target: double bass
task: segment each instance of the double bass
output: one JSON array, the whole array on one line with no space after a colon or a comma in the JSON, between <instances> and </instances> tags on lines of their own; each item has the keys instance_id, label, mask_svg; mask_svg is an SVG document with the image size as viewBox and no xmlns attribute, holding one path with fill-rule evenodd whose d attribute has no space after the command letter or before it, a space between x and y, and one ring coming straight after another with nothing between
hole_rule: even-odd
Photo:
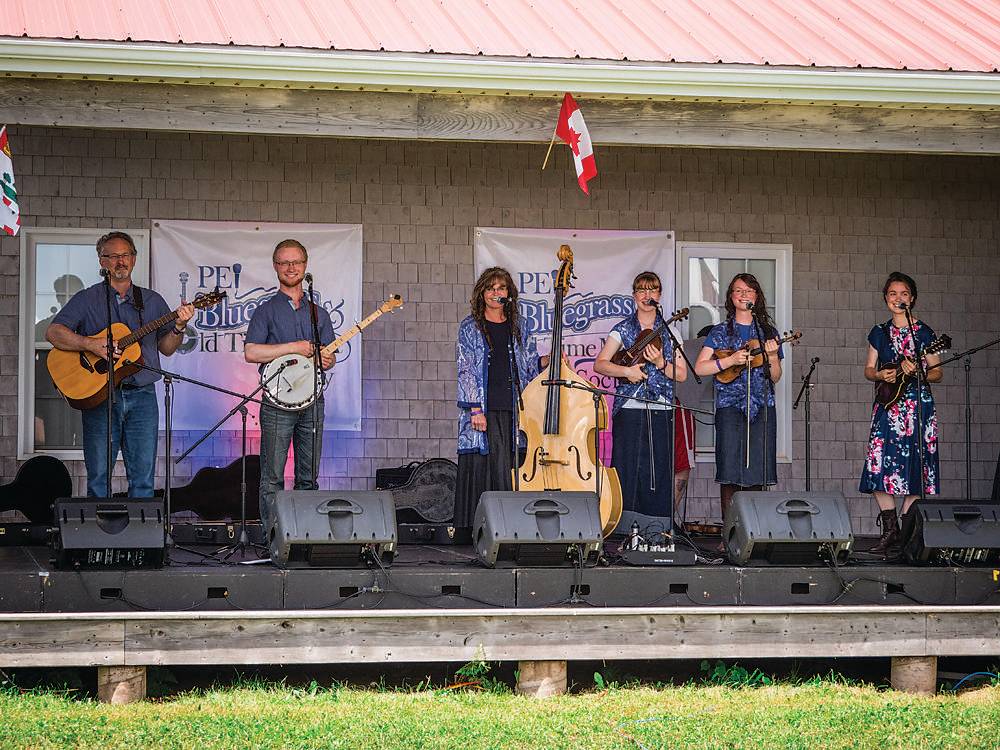
<instances>
[{"instance_id":1,"label":"double bass","mask_svg":"<svg viewBox=\"0 0 1000 750\"><path fill-rule=\"evenodd\" d=\"M515 485L522 491L599 491L600 517L605 536L614 530L622 514L622 491L616 469L603 467L598 455L599 432L607 426L607 406L603 398L599 398L596 414L593 394L587 390L568 388L555 384L546 385L543 381L574 381L589 389L592 385L574 371L562 354L563 303L572 278L573 254L569 245L562 245L557 255L561 262L555 282L555 305L549 367L524 387L519 422L527 440L526 458L521 468L515 468Z\"/></svg>"}]
</instances>

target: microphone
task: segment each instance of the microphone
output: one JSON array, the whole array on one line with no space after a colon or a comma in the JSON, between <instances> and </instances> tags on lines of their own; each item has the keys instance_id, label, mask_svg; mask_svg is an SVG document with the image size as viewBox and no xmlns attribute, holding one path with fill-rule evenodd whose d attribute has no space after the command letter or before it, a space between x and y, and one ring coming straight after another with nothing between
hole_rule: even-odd
<instances>
[{"instance_id":1,"label":"microphone","mask_svg":"<svg viewBox=\"0 0 1000 750\"><path fill-rule=\"evenodd\" d=\"M541 381L542 385L552 386L550 385L562 386L566 385L570 382L562 379L554 379L550 380L545 380Z\"/></svg>"},{"instance_id":2,"label":"microphone","mask_svg":"<svg viewBox=\"0 0 1000 750\"><path fill-rule=\"evenodd\" d=\"M101 267L99 272L101 277L104 278L108 278L109 276L109 270L105 268Z\"/></svg>"},{"instance_id":3,"label":"microphone","mask_svg":"<svg viewBox=\"0 0 1000 750\"><path fill-rule=\"evenodd\" d=\"M819 363L820 362L820 358L818 357L813 357L811 360L811 364L814 365Z\"/></svg>"},{"instance_id":4,"label":"microphone","mask_svg":"<svg viewBox=\"0 0 1000 750\"><path fill-rule=\"evenodd\" d=\"M304 279L307 284L312 284L313 282L313 277L311 273L307 272L304 275Z\"/></svg>"},{"instance_id":5,"label":"microphone","mask_svg":"<svg viewBox=\"0 0 1000 750\"><path fill-rule=\"evenodd\" d=\"M907 303L903 302L897 302L896 305L897 309L903 310L907 310L909 309L909 305Z\"/></svg>"},{"instance_id":6,"label":"microphone","mask_svg":"<svg viewBox=\"0 0 1000 750\"><path fill-rule=\"evenodd\" d=\"M510 297L494 297L494 301L502 305L508 305L511 301Z\"/></svg>"},{"instance_id":7,"label":"microphone","mask_svg":"<svg viewBox=\"0 0 1000 750\"><path fill-rule=\"evenodd\" d=\"M745 303L747 311L751 311L754 310L754 304L751 302L747 302Z\"/></svg>"}]
</instances>

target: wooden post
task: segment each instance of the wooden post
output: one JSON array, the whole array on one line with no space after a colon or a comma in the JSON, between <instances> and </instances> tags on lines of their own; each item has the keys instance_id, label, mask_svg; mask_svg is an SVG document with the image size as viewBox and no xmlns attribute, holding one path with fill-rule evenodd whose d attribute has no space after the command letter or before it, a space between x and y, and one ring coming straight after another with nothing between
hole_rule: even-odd
<instances>
[{"instance_id":1,"label":"wooden post","mask_svg":"<svg viewBox=\"0 0 1000 750\"><path fill-rule=\"evenodd\" d=\"M937 656L900 656L891 658L891 685L893 689L905 692L924 695L932 695L936 694Z\"/></svg>"},{"instance_id":2,"label":"wooden post","mask_svg":"<svg viewBox=\"0 0 1000 750\"><path fill-rule=\"evenodd\" d=\"M126 704L144 700L146 696L147 686L146 666L114 666L110 667L98 666L98 698L100 702L115 704Z\"/></svg>"},{"instance_id":3,"label":"wooden post","mask_svg":"<svg viewBox=\"0 0 1000 750\"><path fill-rule=\"evenodd\" d=\"M518 694L541 698L564 694L567 689L567 661L520 661L518 668L519 673L516 689Z\"/></svg>"}]
</instances>

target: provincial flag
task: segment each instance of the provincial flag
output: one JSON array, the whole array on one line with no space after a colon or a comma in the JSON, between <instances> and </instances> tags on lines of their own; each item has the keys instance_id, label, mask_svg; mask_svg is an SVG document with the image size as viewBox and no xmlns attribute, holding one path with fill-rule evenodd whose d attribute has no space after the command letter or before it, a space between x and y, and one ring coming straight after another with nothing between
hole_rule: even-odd
<instances>
[{"instance_id":1,"label":"provincial flag","mask_svg":"<svg viewBox=\"0 0 1000 750\"><path fill-rule=\"evenodd\" d=\"M20 227L19 209L15 187L11 153L8 142L6 127L2 126L0 130L0 205L0 228L10 236L16 235Z\"/></svg>"},{"instance_id":2,"label":"provincial flag","mask_svg":"<svg viewBox=\"0 0 1000 750\"><path fill-rule=\"evenodd\" d=\"M581 111L571 94L567 92L564 97L556 128L556 135L570 147L572 152L579 185L583 192L589 195L588 181L598 175L590 135Z\"/></svg>"}]
</instances>

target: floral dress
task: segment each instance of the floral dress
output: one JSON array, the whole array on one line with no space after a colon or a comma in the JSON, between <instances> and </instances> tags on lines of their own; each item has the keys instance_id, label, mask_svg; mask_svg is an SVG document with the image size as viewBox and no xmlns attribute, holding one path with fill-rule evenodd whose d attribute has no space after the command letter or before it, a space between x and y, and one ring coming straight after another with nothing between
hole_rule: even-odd
<instances>
[{"instance_id":1,"label":"floral dress","mask_svg":"<svg viewBox=\"0 0 1000 750\"><path fill-rule=\"evenodd\" d=\"M916 483L920 465L919 448L914 438L917 428L917 390L915 381L911 381L902 396L893 405L886 407L876 401L873 405L871 428L865 464L859 486L860 492L867 494L882 492L895 496L920 494ZM878 365L884 365L896 361L904 355L915 358L914 339L924 348L934 340L934 331L920 320L914 324L912 335L909 327L897 328L890 322L872 328L867 340L878 353ZM924 490L927 495L939 494L939 463L937 418L930 388L925 382L920 400L924 437Z\"/></svg>"}]
</instances>

